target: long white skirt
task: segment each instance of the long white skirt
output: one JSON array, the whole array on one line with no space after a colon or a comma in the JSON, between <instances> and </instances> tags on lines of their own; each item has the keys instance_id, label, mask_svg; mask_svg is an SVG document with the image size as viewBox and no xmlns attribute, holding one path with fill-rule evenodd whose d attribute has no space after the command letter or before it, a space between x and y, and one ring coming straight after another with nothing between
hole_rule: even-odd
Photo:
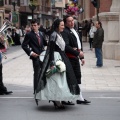
<instances>
[{"instance_id":1,"label":"long white skirt","mask_svg":"<svg viewBox=\"0 0 120 120\"><path fill-rule=\"evenodd\" d=\"M66 72L61 72L63 73L56 73L51 76L52 77L46 78L47 82L47 83L44 89L40 91L40 92L36 94L35 99L44 100L54 100L63 101L61 100L69 101L67 100L72 101L78 99L79 95L73 95L71 94L69 89L68 86L66 76ZM62 59L59 53L58 52L54 52L54 60L56 61L60 59Z\"/></svg>"}]
</instances>

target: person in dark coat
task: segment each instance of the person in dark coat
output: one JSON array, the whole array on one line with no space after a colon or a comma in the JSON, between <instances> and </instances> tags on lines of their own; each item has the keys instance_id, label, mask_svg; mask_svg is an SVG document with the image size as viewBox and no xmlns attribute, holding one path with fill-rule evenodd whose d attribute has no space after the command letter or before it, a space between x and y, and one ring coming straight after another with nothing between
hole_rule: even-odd
<instances>
[{"instance_id":1,"label":"person in dark coat","mask_svg":"<svg viewBox=\"0 0 120 120\"><path fill-rule=\"evenodd\" d=\"M102 67L103 66L103 62L102 51L102 46L104 39L104 31L102 27L102 23L99 21L97 21L95 25L97 29L97 30L94 35L93 42L93 48L95 48L95 54L97 59L96 66L98 67Z\"/></svg>"},{"instance_id":2,"label":"person in dark coat","mask_svg":"<svg viewBox=\"0 0 120 120\"><path fill-rule=\"evenodd\" d=\"M40 31L39 30L40 25L39 27L39 21L36 19L35 19L31 21L31 28L32 30L30 32L26 33L25 37L23 41L22 46L23 50L25 51L28 56L30 56L30 60L31 58L33 63L34 77L34 92L35 94L35 90L37 86L38 76L41 66L41 62L40 61L39 56L42 52L43 50L44 52L44 47L47 46L47 43L43 37Z\"/></svg>"},{"instance_id":3,"label":"person in dark coat","mask_svg":"<svg viewBox=\"0 0 120 120\"><path fill-rule=\"evenodd\" d=\"M15 45L21 45L20 38L20 37L16 32L16 28L15 28L13 29L12 30L12 35L11 36L13 41Z\"/></svg>"},{"instance_id":4,"label":"person in dark coat","mask_svg":"<svg viewBox=\"0 0 120 120\"><path fill-rule=\"evenodd\" d=\"M66 15L64 18L65 28L63 32L61 33L63 38L65 41L66 45L65 50L66 54L68 57L71 63L75 74L77 79L78 84L79 84L80 89L81 89L80 84L81 86L81 75L80 64L79 60L81 60L83 66L85 62L84 59L84 55L82 51L82 39L81 41L80 36L77 30L74 29L74 20L72 16ZM86 104L91 102L83 98L82 93L81 91L79 100L75 101L78 103L76 104L83 104L81 103ZM65 104L67 104L66 102Z\"/></svg>"}]
</instances>

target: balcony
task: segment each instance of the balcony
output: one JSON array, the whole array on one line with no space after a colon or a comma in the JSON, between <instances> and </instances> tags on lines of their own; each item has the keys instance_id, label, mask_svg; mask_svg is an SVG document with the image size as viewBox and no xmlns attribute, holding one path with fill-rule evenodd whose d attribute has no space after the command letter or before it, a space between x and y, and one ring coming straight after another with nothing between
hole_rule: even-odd
<instances>
[{"instance_id":1,"label":"balcony","mask_svg":"<svg viewBox=\"0 0 120 120\"><path fill-rule=\"evenodd\" d=\"M48 15L46 14L51 15L51 7L41 6L40 7L40 12L41 14L45 14Z\"/></svg>"},{"instance_id":2,"label":"balcony","mask_svg":"<svg viewBox=\"0 0 120 120\"><path fill-rule=\"evenodd\" d=\"M65 6L65 0L55 0L54 4L51 6L54 8L64 8Z\"/></svg>"}]
</instances>

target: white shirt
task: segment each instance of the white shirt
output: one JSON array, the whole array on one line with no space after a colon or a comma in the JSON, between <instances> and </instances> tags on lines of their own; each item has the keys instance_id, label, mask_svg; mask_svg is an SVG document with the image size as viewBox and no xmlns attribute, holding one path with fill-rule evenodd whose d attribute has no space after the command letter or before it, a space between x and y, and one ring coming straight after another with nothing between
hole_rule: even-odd
<instances>
[{"instance_id":1,"label":"white shirt","mask_svg":"<svg viewBox=\"0 0 120 120\"><path fill-rule=\"evenodd\" d=\"M78 47L78 49L81 49L81 44L80 39L77 32L76 32L74 28L69 29L72 31L77 39Z\"/></svg>"},{"instance_id":2,"label":"white shirt","mask_svg":"<svg viewBox=\"0 0 120 120\"><path fill-rule=\"evenodd\" d=\"M90 38L94 38L94 34L96 31L96 27L92 26L89 33L90 37Z\"/></svg>"},{"instance_id":3,"label":"white shirt","mask_svg":"<svg viewBox=\"0 0 120 120\"><path fill-rule=\"evenodd\" d=\"M16 29L16 33L20 35L20 38L22 36L22 32L21 29Z\"/></svg>"}]
</instances>

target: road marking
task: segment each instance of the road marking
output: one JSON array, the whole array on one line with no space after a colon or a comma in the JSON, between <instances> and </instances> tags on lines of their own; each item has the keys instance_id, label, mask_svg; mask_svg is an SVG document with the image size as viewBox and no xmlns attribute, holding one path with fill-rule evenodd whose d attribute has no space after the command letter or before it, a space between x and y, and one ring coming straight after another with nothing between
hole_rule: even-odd
<instances>
[{"instance_id":1,"label":"road marking","mask_svg":"<svg viewBox=\"0 0 120 120\"><path fill-rule=\"evenodd\" d=\"M1 98L14 99L31 99L32 98L33 99L35 97L0 97L1 100Z\"/></svg>"},{"instance_id":2,"label":"road marking","mask_svg":"<svg viewBox=\"0 0 120 120\"><path fill-rule=\"evenodd\" d=\"M33 99L35 97L21 97L17 96L19 97L0 97L1 100L1 98L14 99ZM97 99L120 99L120 97L90 97L88 98Z\"/></svg>"},{"instance_id":3,"label":"road marking","mask_svg":"<svg viewBox=\"0 0 120 120\"><path fill-rule=\"evenodd\" d=\"M97 98L102 99L120 99L120 97L90 97L88 98L99 99Z\"/></svg>"}]
</instances>

